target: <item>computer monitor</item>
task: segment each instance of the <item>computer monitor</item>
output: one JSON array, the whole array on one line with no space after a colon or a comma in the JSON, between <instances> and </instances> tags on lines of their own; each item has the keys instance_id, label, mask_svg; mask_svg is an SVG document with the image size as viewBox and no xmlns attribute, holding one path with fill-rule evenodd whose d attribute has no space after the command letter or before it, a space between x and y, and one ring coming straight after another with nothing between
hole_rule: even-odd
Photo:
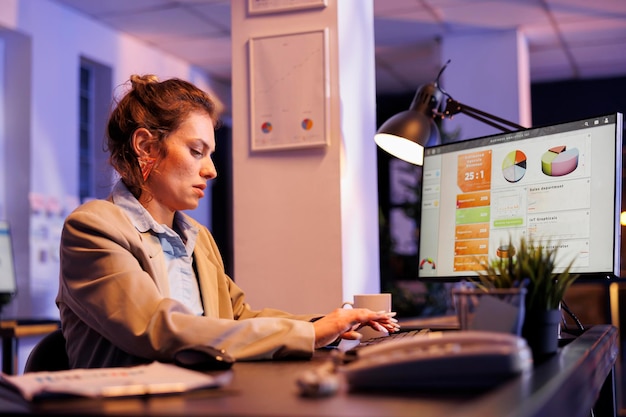
<instances>
[{"instance_id":1,"label":"computer monitor","mask_svg":"<svg viewBox=\"0 0 626 417\"><path fill-rule=\"evenodd\" d=\"M619 112L577 121L505 133L431 147L425 150L423 168L418 277L425 280L456 281L477 276L483 262L497 259L499 251L501 256L510 241L516 242L523 236L531 242L557 244L557 273L573 261L571 271L593 279L618 277L620 268L620 226L623 116Z\"/></svg>"},{"instance_id":2,"label":"computer monitor","mask_svg":"<svg viewBox=\"0 0 626 417\"><path fill-rule=\"evenodd\" d=\"M10 229L7 221L0 221L0 312L4 305L9 303L17 291L17 281L15 273L13 251Z\"/></svg>"}]
</instances>

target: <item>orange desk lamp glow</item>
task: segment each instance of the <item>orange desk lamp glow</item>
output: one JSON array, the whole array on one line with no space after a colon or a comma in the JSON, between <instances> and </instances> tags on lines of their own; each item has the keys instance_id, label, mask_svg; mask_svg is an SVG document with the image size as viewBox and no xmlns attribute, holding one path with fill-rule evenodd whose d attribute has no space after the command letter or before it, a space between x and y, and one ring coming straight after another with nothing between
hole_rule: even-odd
<instances>
[{"instance_id":1,"label":"orange desk lamp glow","mask_svg":"<svg viewBox=\"0 0 626 417\"><path fill-rule=\"evenodd\" d=\"M378 146L395 157L416 165L423 165L424 147L433 146L441 143L440 135L435 120L463 113L473 118L505 132L524 129L522 126L458 102L439 87L439 78L451 60L449 60L442 68L434 82L419 87L408 110L399 113L391 117L380 126L374 138ZM438 110L440 106L444 95L448 97L444 111Z\"/></svg>"}]
</instances>

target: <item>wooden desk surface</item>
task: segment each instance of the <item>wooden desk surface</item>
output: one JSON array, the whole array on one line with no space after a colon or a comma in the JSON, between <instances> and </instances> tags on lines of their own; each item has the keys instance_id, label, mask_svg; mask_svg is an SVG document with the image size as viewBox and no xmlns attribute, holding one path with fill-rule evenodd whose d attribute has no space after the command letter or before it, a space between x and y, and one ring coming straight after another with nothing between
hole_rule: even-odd
<instances>
[{"instance_id":1,"label":"wooden desk surface","mask_svg":"<svg viewBox=\"0 0 626 417\"><path fill-rule=\"evenodd\" d=\"M31 336L44 335L53 331L60 327L60 322L57 320L43 320L38 322L26 323L21 323L16 320L4 320L0 321L0 337L15 337L17 338Z\"/></svg>"},{"instance_id":2,"label":"wooden desk surface","mask_svg":"<svg viewBox=\"0 0 626 417\"><path fill-rule=\"evenodd\" d=\"M216 390L204 390L177 396L96 400L77 399L53 400L31 405L26 403L15 393L0 386L0 410L71 415L153 415L260 416L335 416L339 417L398 416L461 416L465 417L506 416L588 416L608 375L612 374L618 351L616 327L607 325L592 327L549 360L536 366L529 374L514 378L500 386L485 392L452 393L441 390L433 392L387 393L351 393L344 389L337 395L325 398L303 398L297 393L296 378L306 370L320 365L326 359L322 353L310 361L235 363L233 381L226 387Z\"/></svg>"}]
</instances>

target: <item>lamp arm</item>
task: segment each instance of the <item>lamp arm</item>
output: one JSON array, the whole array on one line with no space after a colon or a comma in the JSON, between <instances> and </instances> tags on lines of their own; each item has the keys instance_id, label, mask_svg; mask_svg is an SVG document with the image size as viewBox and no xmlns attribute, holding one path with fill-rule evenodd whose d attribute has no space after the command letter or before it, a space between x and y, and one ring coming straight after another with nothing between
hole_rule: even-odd
<instances>
[{"instance_id":1,"label":"lamp arm","mask_svg":"<svg viewBox=\"0 0 626 417\"><path fill-rule=\"evenodd\" d=\"M505 132L509 132L513 130L518 130L525 129L525 127L472 107L461 103L449 97L445 109L441 117L451 117L456 114L462 113L482 122Z\"/></svg>"}]
</instances>

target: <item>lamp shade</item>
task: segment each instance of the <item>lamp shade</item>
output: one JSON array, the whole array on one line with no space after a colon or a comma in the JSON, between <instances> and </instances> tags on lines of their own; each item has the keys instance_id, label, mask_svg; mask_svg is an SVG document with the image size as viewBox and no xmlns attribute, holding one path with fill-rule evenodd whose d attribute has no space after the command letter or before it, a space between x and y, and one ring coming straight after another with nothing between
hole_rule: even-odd
<instances>
[{"instance_id":1,"label":"lamp shade","mask_svg":"<svg viewBox=\"0 0 626 417\"><path fill-rule=\"evenodd\" d=\"M374 138L377 145L382 149L396 157L416 165L423 165L424 146L433 146L439 142L439 132L434 120L421 113L411 110L407 110L393 116L384 123L378 130Z\"/></svg>"},{"instance_id":2,"label":"lamp shade","mask_svg":"<svg viewBox=\"0 0 626 417\"><path fill-rule=\"evenodd\" d=\"M422 165L423 161L424 147L439 144L440 138L437 126L433 119L433 109L437 108L441 98L441 94L435 82L423 86L418 89L409 109L393 116L383 123L378 130L374 138L377 145L382 149L394 156L413 164Z\"/></svg>"}]
</instances>

